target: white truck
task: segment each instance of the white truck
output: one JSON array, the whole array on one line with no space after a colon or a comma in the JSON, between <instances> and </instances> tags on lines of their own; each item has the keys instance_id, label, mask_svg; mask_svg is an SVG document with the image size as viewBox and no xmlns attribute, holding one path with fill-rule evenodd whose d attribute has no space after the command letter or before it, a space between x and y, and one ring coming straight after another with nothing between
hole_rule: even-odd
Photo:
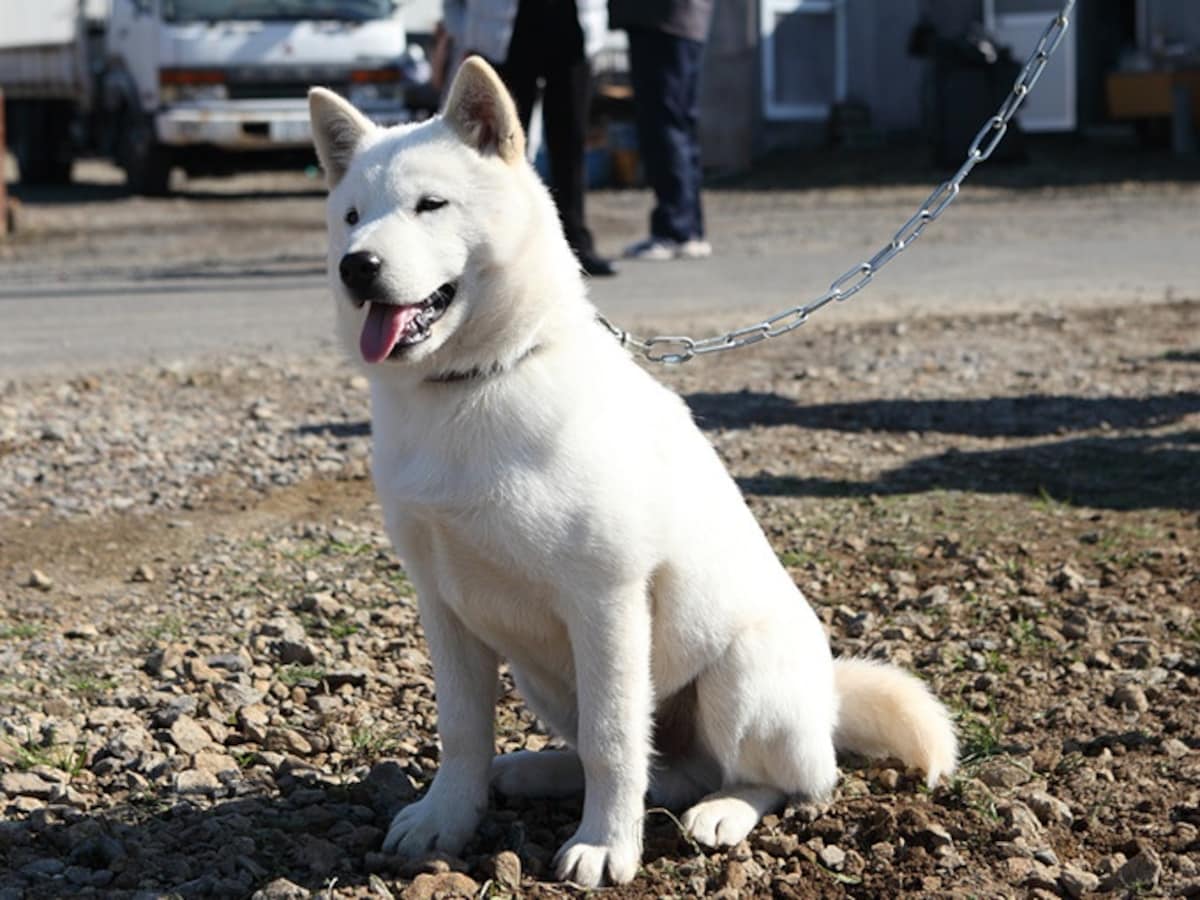
<instances>
[{"instance_id":1,"label":"white truck","mask_svg":"<svg viewBox=\"0 0 1200 900\"><path fill-rule=\"evenodd\" d=\"M152 194L167 193L174 166L194 175L284 163L283 156L310 159L306 93L310 85L323 85L341 92L381 124L394 124L412 117L405 95L423 66L419 49L411 54L396 0L0 0L0 85L6 97L8 139L24 183L68 182L74 157L83 151L110 156L124 169L131 191Z\"/></svg>"}]
</instances>

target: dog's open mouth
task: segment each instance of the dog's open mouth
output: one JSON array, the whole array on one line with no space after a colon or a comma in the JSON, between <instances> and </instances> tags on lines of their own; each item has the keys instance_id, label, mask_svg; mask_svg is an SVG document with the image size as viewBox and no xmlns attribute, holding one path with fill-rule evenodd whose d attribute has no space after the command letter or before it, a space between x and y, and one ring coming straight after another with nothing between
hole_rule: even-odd
<instances>
[{"instance_id":1,"label":"dog's open mouth","mask_svg":"<svg viewBox=\"0 0 1200 900\"><path fill-rule=\"evenodd\" d=\"M449 282L442 285L421 303L405 305L390 304L378 301L369 301L369 308L360 339L360 350L363 357L368 363L377 363L389 358L396 358L408 348L424 341L429 337L432 325L445 313L457 291L457 282Z\"/></svg>"}]
</instances>

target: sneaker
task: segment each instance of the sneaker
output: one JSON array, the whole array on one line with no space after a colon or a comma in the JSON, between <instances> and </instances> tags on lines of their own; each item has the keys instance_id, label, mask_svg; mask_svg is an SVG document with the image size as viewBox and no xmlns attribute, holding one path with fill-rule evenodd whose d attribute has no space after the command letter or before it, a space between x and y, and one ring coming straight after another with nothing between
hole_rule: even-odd
<instances>
[{"instance_id":1,"label":"sneaker","mask_svg":"<svg viewBox=\"0 0 1200 900\"><path fill-rule=\"evenodd\" d=\"M683 259L702 259L711 257L713 251L712 246L708 241L702 238L692 238L679 244L676 249L676 256Z\"/></svg>"},{"instance_id":2,"label":"sneaker","mask_svg":"<svg viewBox=\"0 0 1200 900\"><path fill-rule=\"evenodd\" d=\"M676 242L667 239L651 237L631 245L624 250L623 256L628 259L652 261L669 261L675 259L680 245Z\"/></svg>"}]
</instances>

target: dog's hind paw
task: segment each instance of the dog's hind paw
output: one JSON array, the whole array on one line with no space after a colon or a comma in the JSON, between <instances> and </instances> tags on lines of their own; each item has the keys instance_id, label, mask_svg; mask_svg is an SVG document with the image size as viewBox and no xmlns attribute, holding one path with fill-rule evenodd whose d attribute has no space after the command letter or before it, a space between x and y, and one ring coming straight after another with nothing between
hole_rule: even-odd
<instances>
[{"instance_id":1,"label":"dog's hind paw","mask_svg":"<svg viewBox=\"0 0 1200 900\"><path fill-rule=\"evenodd\" d=\"M458 854L472 836L480 818L479 812L471 808L431 802L430 798L426 797L400 810L393 819L383 843L383 850L408 858L418 857L436 850L453 855Z\"/></svg>"},{"instance_id":2,"label":"dog's hind paw","mask_svg":"<svg viewBox=\"0 0 1200 900\"><path fill-rule=\"evenodd\" d=\"M492 787L507 797L562 797L582 793L584 789L584 772L577 753L570 750L543 750L539 751L518 751L495 757L491 763L490 778Z\"/></svg>"},{"instance_id":3,"label":"dog's hind paw","mask_svg":"<svg viewBox=\"0 0 1200 900\"><path fill-rule=\"evenodd\" d=\"M706 799L687 810L682 817L682 824L689 834L699 843L709 847L732 846L744 839L759 821L759 814L754 808L737 797L726 796Z\"/></svg>"},{"instance_id":4,"label":"dog's hind paw","mask_svg":"<svg viewBox=\"0 0 1200 900\"><path fill-rule=\"evenodd\" d=\"M632 880L636 875L641 859L641 848L635 840L626 845L589 843L578 834L560 849L556 857L556 871L560 880L571 882L589 888L595 888L607 884L623 884Z\"/></svg>"}]
</instances>

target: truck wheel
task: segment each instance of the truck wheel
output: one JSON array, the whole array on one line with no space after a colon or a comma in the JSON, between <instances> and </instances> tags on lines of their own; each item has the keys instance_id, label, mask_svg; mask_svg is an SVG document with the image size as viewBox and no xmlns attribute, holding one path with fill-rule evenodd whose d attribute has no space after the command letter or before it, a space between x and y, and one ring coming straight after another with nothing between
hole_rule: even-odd
<instances>
[{"instance_id":1,"label":"truck wheel","mask_svg":"<svg viewBox=\"0 0 1200 900\"><path fill-rule=\"evenodd\" d=\"M73 149L71 145L70 126L74 111L71 104L62 102L20 101L12 104L11 117L13 129L13 152L18 164L21 183L31 185L61 185L69 183L73 161Z\"/></svg>"},{"instance_id":2,"label":"truck wheel","mask_svg":"<svg viewBox=\"0 0 1200 900\"><path fill-rule=\"evenodd\" d=\"M169 182L172 163L169 152L155 140L151 123L145 117L122 116L122 125L118 140L118 162L125 171L127 188L133 193L152 196L162 196L169 193Z\"/></svg>"}]
</instances>

